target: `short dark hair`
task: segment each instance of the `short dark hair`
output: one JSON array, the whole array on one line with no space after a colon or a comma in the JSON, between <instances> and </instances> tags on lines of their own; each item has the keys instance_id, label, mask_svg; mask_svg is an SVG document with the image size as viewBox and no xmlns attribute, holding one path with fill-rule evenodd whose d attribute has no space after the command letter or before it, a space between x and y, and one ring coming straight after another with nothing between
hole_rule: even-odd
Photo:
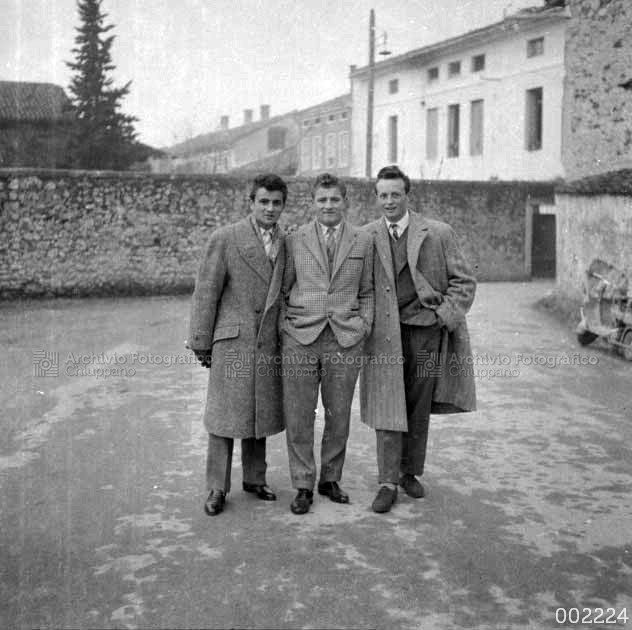
<instances>
[{"instance_id":1,"label":"short dark hair","mask_svg":"<svg viewBox=\"0 0 632 630\"><path fill-rule=\"evenodd\" d=\"M408 194L410 190L410 180L408 176L395 165L390 165L384 167L378 172L374 186L374 191L377 192L376 186L377 182L381 179L401 179L404 181L405 189L405 193Z\"/></svg>"},{"instance_id":2,"label":"short dark hair","mask_svg":"<svg viewBox=\"0 0 632 630\"><path fill-rule=\"evenodd\" d=\"M288 190L287 185L283 179L277 175L272 173L267 173L265 174L261 174L256 176L253 181L250 193L250 200L254 201L258 188L264 188L269 191L282 191L284 205L287 199Z\"/></svg>"},{"instance_id":3,"label":"short dark hair","mask_svg":"<svg viewBox=\"0 0 632 630\"><path fill-rule=\"evenodd\" d=\"M313 183L311 193L313 199L317 188L321 187L328 188L338 187L342 197L346 199L347 192L345 183L336 176L329 173L322 173L316 177Z\"/></svg>"}]
</instances>

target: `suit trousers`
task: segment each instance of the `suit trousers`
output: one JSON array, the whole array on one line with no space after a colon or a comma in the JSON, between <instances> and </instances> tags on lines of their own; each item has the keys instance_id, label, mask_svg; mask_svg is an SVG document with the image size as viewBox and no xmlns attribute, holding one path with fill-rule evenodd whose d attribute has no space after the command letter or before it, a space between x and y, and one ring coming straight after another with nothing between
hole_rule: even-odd
<instances>
[{"instance_id":1,"label":"suit trousers","mask_svg":"<svg viewBox=\"0 0 632 630\"><path fill-rule=\"evenodd\" d=\"M206 472L207 490L217 489L229 493L231 486L231 477L232 459L234 439L215 435L209 434ZM241 440L242 479L246 483L261 485L266 485L266 438L249 438Z\"/></svg>"},{"instance_id":2,"label":"suit trousers","mask_svg":"<svg viewBox=\"0 0 632 630\"><path fill-rule=\"evenodd\" d=\"M351 405L362 356L363 340L349 348L342 348L328 324L313 343L305 345L299 343L287 333L283 333L282 342L283 368L282 373L284 414L286 423L286 436L291 480L294 488L313 490L316 478L316 466L314 456L314 426L319 386L325 413L320 462L320 482L333 482L341 479L349 430Z\"/></svg>"},{"instance_id":3,"label":"suit trousers","mask_svg":"<svg viewBox=\"0 0 632 630\"><path fill-rule=\"evenodd\" d=\"M407 432L376 430L378 470L378 483L398 483L401 474L423 475L425 461L432 397L439 370L439 354L441 338L441 327L437 324L430 326L416 326L401 324L401 334L404 364L404 380L408 428Z\"/></svg>"}]
</instances>

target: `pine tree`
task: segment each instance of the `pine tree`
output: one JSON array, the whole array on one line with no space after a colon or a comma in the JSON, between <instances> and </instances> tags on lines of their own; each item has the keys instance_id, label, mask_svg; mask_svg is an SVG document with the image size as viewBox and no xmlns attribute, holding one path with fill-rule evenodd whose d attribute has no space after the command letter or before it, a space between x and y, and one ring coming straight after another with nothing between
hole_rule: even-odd
<instances>
[{"instance_id":1,"label":"pine tree","mask_svg":"<svg viewBox=\"0 0 632 630\"><path fill-rule=\"evenodd\" d=\"M77 123L71 147L71 161L76 168L91 169L126 169L133 160L137 146L134 122L138 118L121 113L121 101L129 92L131 81L119 88L113 87L113 80L109 75L115 68L111 60L111 49L115 35L106 35L115 25L103 25L107 15L101 12L102 0L77 0L81 25L76 30L75 46L72 50L75 56L75 62L65 62L75 72L69 87L72 97Z\"/></svg>"}]
</instances>

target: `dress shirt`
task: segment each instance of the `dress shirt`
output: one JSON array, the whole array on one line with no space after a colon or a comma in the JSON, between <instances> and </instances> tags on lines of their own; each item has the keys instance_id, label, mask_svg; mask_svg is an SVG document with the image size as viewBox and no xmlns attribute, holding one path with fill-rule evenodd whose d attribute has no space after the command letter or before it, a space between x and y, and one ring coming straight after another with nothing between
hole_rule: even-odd
<instances>
[{"instance_id":1,"label":"dress shirt","mask_svg":"<svg viewBox=\"0 0 632 630\"><path fill-rule=\"evenodd\" d=\"M409 224L410 219L408 210L406 210L404 216L396 222L391 222L385 217L385 221L389 234L392 239L392 225L397 225L398 233L398 237L401 237L403 233L407 228Z\"/></svg>"}]
</instances>

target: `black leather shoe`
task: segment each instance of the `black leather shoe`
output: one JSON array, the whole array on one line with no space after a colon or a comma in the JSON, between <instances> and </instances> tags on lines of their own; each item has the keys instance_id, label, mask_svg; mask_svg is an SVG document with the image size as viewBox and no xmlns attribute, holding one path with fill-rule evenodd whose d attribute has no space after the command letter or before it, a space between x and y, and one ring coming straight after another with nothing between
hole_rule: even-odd
<instances>
[{"instance_id":1,"label":"black leather shoe","mask_svg":"<svg viewBox=\"0 0 632 630\"><path fill-rule=\"evenodd\" d=\"M387 486L383 485L378 492L378 493L372 504L373 511L379 513L389 512L397 497L397 488L392 489Z\"/></svg>"},{"instance_id":2,"label":"black leather shoe","mask_svg":"<svg viewBox=\"0 0 632 630\"><path fill-rule=\"evenodd\" d=\"M225 493L220 490L212 490L209 495L204 505L204 510L206 514L210 516L214 516L219 514L223 511L225 503Z\"/></svg>"},{"instance_id":3,"label":"black leather shoe","mask_svg":"<svg viewBox=\"0 0 632 630\"><path fill-rule=\"evenodd\" d=\"M245 492L254 493L259 499L267 501L273 501L277 498L274 492L272 492L270 488L265 485L252 484L244 482L242 484L243 489Z\"/></svg>"},{"instance_id":4,"label":"black leather shoe","mask_svg":"<svg viewBox=\"0 0 632 630\"><path fill-rule=\"evenodd\" d=\"M349 498L348 494L343 491L339 486L337 482L322 482L318 484L318 490L319 494L327 496L331 499L329 500L339 503L349 503Z\"/></svg>"},{"instance_id":5,"label":"black leather shoe","mask_svg":"<svg viewBox=\"0 0 632 630\"><path fill-rule=\"evenodd\" d=\"M305 489L299 489L297 494L290 506L292 513L297 514L304 514L309 511L309 507L313 502L313 491Z\"/></svg>"},{"instance_id":6,"label":"black leather shoe","mask_svg":"<svg viewBox=\"0 0 632 630\"><path fill-rule=\"evenodd\" d=\"M414 475L410 474L404 474L400 479L399 483L402 487L408 496L415 498L420 498L424 497L425 492L422 484L418 481Z\"/></svg>"}]
</instances>

